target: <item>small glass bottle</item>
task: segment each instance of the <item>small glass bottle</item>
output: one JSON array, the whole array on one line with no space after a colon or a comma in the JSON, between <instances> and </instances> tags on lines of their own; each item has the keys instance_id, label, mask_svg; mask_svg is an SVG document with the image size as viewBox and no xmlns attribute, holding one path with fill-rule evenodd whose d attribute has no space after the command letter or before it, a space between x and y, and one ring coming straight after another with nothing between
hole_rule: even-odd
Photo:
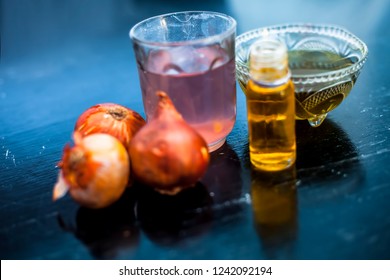
<instances>
[{"instance_id":1,"label":"small glass bottle","mask_svg":"<svg viewBox=\"0 0 390 280\"><path fill-rule=\"evenodd\" d=\"M248 82L246 91L247 113L249 133L249 141L250 159L253 166L258 169L269 171L277 171L285 169L291 166L295 162L296 158L295 117L295 101L294 86L290 78L290 71L288 67L288 60L287 49L284 43L274 39L261 39L253 44L250 51L249 64L250 78Z\"/></svg>"}]
</instances>

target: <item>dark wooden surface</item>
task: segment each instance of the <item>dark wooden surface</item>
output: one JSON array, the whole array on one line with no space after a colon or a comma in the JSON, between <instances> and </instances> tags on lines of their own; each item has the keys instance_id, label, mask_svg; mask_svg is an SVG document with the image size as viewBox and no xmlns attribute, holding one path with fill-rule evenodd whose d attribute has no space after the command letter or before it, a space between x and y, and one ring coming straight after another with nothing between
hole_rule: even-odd
<instances>
[{"instance_id":1,"label":"dark wooden surface","mask_svg":"<svg viewBox=\"0 0 390 280\"><path fill-rule=\"evenodd\" d=\"M283 259L389 259L390 237L390 123L389 30L390 2L385 0L369 1L248 1L141 1L137 0L101 1L22 1L2 0L1 6L0 135L0 259ZM175 197L163 197L137 185L129 190L119 202L107 209L94 211L78 207L68 196L54 204L51 200L51 193L57 174L56 164L60 159L63 146L68 142L76 119L87 108L100 102L115 102L128 106L144 115L137 72L128 32L135 23L149 16L179 10L210 10L224 12L234 17L238 23L238 34L257 27L288 22L332 23L344 26L366 42L370 51L368 60L350 96L327 119L319 128L310 128L306 122L297 121L298 157L295 169L274 176L253 172L249 165L245 101L244 93L237 87L238 104L236 124L224 147L213 154L209 171L196 187Z\"/></svg>"}]
</instances>

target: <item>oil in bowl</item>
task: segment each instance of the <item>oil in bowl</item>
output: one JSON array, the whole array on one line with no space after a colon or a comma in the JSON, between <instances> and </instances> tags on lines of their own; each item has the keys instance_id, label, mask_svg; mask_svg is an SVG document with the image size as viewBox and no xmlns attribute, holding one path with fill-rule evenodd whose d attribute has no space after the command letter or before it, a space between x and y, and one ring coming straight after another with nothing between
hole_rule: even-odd
<instances>
[{"instance_id":1,"label":"oil in bowl","mask_svg":"<svg viewBox=\"0 0 390 280\"><path fill-rule=\"evenodd\" d=\"M237 37L236 42L236 58L237 78L242 89L245 93L249 76L248 59L250 46L260 38L271 37L285 42L288 49L289 66L295 88L296 114L296 119L307 119L312 127L316 127L321 124L329 112L336 108L347 97L355 83L366 60L368 53L366 44L344 28L330 25L294 24L267 27L249 31Z\"/></svg>"}]
</instances>

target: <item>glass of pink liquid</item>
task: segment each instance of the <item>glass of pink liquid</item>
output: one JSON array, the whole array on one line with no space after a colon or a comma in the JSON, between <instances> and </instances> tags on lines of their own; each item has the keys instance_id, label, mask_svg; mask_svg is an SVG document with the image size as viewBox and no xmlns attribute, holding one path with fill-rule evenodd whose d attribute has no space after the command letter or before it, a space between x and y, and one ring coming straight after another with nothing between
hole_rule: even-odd
<instances>
[{"instance_id":1,"label":"glass of pink liquid","mask_svg":"<svg viewBox=\"0 0 390 280\"><path fill-rule=\"evenodd\" d=\"M156 91L164 91L170 96L176 108L187 122L206 140L210 153L222 146L234 125L236 117L235 49L235 41L236 23L234 19L221 13L192 11L167 14L149 18L137 24L130 30L130 34L137 62L145 112L148 120L152 119L157 103Z\"/></svg>"}]
</instances>

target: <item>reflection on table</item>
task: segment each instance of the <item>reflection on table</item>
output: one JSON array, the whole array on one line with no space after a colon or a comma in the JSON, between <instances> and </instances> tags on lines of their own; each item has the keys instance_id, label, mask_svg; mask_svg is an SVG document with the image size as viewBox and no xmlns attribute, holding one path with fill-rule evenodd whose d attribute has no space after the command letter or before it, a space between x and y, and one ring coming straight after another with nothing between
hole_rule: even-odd
<instances>
[{"instance_id":1,"label":"reflection on table","mask_svg":"<svg viewBox=\"0 0 390 280\"><path fill-rule=\"evenodd\" d=\"M296 238L298 226L297 215L296 169L294 166L286 170L275 172L270 172L258 171L252 168L251 177L251 192L252 206L254 218L254 225L258 234L266 257L272 259L289 259L293 258L294 241Z\"/></svg>"}]
</instances>

